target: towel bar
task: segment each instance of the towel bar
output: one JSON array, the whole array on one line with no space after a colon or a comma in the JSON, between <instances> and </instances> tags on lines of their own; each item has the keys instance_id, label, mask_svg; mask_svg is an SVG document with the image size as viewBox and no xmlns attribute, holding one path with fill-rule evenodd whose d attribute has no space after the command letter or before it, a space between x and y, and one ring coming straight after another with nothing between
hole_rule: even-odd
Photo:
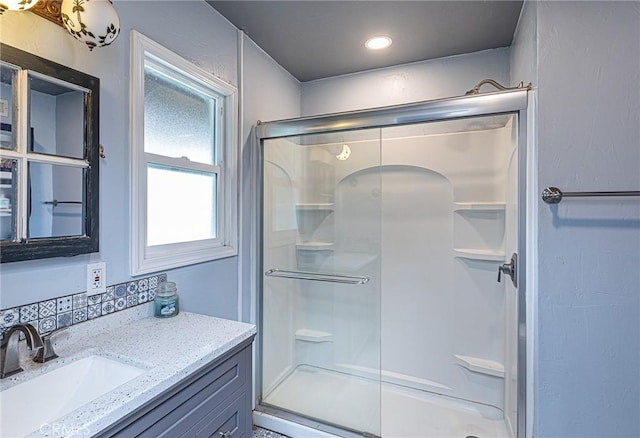
<instances>
[{"instance_id":1,"label":"towel bar","mask_svg":"<svg viewBox=\"0 0 640 438\"><path fill-rule=\"evenodd\" d=\"M580 192L564 192L556 187L547 187L542 192L541 196L543 201L548 204L557 204L561 202L564 197L601 197L606 196L610 197L627 196L640 196L640 191L600 191L594 192L590 191Z\"/></svg>"}]
</instances>

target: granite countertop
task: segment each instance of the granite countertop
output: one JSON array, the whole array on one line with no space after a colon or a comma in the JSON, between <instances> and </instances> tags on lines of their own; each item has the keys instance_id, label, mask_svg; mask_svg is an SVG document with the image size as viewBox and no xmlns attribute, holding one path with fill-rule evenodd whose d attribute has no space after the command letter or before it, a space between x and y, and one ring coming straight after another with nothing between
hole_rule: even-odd
<instances>
[{"instance_id":1,"label":"granite countertop","mask_svg":"<svg viewBox=\"0 0 640 438\"><path fill-rule=\"evenodd\" d=\"M257 331L254 325L181 311L176 317L163 319L152 317L153 307L151 303L103 318L73 326L53 338L55 351L61 357L45 364L37 364L23 357L21 364L25 371L0 382L0 391L76 360L93 355L99 355L146 369L141 375L61 418L55 420L57 427L72 432L74 437L95 435L132 411L138 408L192 373L254 335ZM47 428L28 435L30 437L61 436Z\"/></svg>"}]
</instances>

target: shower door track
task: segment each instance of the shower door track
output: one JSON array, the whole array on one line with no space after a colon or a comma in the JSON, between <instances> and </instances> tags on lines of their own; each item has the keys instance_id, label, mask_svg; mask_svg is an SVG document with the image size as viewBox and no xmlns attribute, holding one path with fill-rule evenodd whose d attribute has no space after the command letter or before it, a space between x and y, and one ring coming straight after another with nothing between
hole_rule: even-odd
<instances>
[{"instance_id":1,"label":"shower door track","mask_svg":"<svg viewBox=\"0 0 640 438\"><path fill-rule=\"evenodd\" d=\"M520 88L511 90L462 96L386 107L267 122L258 121L255 127L255 137L258 146L254 171L258 172L253 187L256 196L254 206L263 212L262 185L263 172L262 163L262 142L268 139L374 128L379 128L504 114L518 114L518 165L517 192L518 196L517 239L519 270L519 280L517 302L517 414L516 437L523 438L527 437L527 330L526 322L527 304L526 293L527 275L525 267L527 262L526 240L527 196L527 109L529 88ZM262 404L260 400L262 381L261 372L256 372L256 411L307 426L316 425L317 430L340 432L344 437L364 436L331 424L317 426L319 422L285 410ZM261 369L263 353L262 348L262 313L263 307L262 294L263 256L256 243L253 248L257 268L254 272L254 281L257 286L257 307L256 322L259 328L256 358L257 369ZM254 225L256 237L255 242L262 242L262 215L257 215Z\"/></svg>"},{"instance_id":2,"label":"shower door track","mask_svg":"<svg viewBox=\"0 0 640 438\"><path fill-rule=\"evenodd\" d=\"M345 438L382 438L378 436L370 433L356 431L329 423L321 423L317 420L313 420L302 415L287 410L282 408L276 407L266 404L261 404L256 407L255 411L278 418L282 420L304 426L321 432L338 436Z\"/></svg>"},{"instance_id":3,"label":"shower door track","mask_svg":"<svg viewBox=\"0 0 640 438\"><path fill-rule=\"evenodd\" d=\"M393 126L467 118L484 115L494 115L522 111L526 110L527 102L527 89L518 89L517 90L489 93L428 101L417 103L384 107L368 110L351 111L318 116L289 119L267 122L257 121L256 134L259 141L266 139L285 137L295 135L303 135Z\"/></svg>"}]
</instances>

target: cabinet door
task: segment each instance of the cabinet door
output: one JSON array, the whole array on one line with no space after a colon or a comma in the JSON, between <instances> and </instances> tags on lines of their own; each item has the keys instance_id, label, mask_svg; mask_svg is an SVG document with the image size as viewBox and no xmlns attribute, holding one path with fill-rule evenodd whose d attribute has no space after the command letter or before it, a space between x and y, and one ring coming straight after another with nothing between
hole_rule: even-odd
<instances>
[{"instance_id":1,"label":"cabinet door","mask_svg":"<svg viewBox=\"0 0 640 438\"><path fill-rule=\"evenodd\" d=\"M185 436L200 438L240 438L248 436L251 423L250 410L245 408L248 403L248 395L246 391L239 395L236 399L220 411L214 412L208 415L195 426L192 430L185 434Z\"/></svg>"},{"instance_id":2,"label":"cabinet door","mask_svg":"<svg viewBox=\"0 0 640 438\"><path fill-rule=\"evenodd\" d=\"M161 437L174 438L180 436L195 436L187 431L212 412L216 412L230 400L234 398L237 391L245 389L250 365L244 360L246 356L246 350L224 362L199 380L184 388L181 392L153 411L154 415L160 414L164 415L140 435L144 437L155 438Z\"/></svg>"}]
</instances>

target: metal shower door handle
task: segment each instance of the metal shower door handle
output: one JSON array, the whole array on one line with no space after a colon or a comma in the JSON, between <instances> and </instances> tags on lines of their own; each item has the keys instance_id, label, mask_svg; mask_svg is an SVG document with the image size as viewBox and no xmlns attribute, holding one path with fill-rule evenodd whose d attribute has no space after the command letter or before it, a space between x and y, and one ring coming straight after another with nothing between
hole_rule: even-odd
<instances>
[{"instance_id":1,"label":"metal shower door handle","mask_svg":"<svg viewBox=\"0 0 640 438\"><path fill-rule=\"evenodd\" d=\"M501 283L501 275L503 274L508 275L511 279L514 287L517 287L517 254L513 252L510 262L498 266L498 276L497 281Z\"/></svg>"}]
</instances>

